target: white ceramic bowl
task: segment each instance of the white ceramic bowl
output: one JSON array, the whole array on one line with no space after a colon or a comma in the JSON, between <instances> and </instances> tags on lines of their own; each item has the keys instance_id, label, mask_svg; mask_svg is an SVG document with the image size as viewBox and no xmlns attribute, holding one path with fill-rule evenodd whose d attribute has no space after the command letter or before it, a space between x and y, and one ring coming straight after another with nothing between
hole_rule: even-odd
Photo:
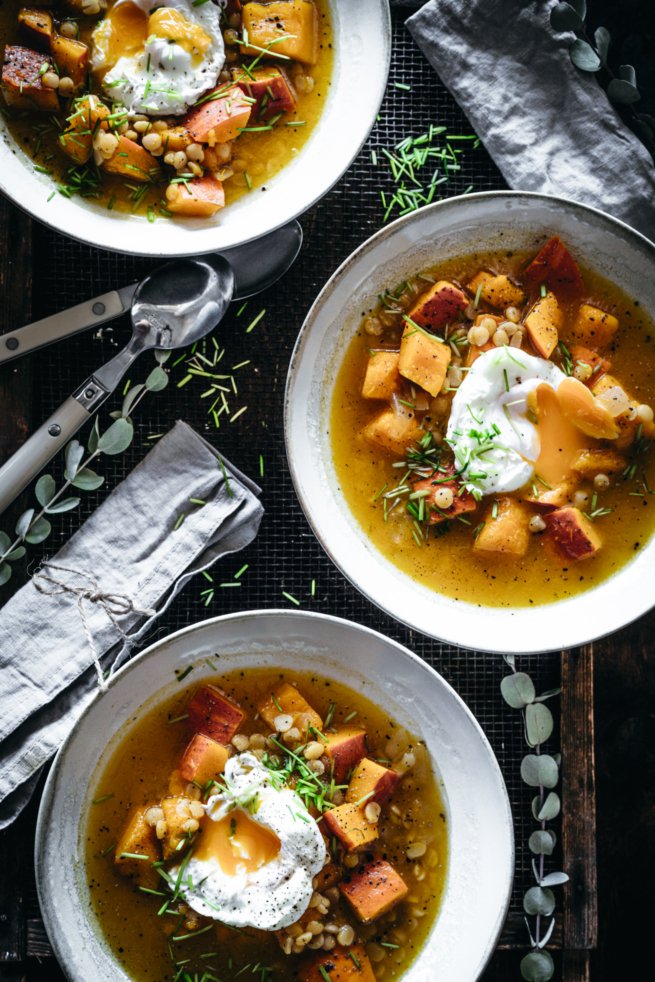
<instances>
[{"instance_id":1,"label":"white ceramic bowl","mask_svg":"<svg viewBox=\"0 0 655 982\"><path fill-rule=\"evenodd\" d=\"M450 839L449 870L441 909L427 943L404 978L408 982L433 982L435 965L443 982L475 982L493 950L507 911L513 872L513 830L507 795L496 759L476 720L452 688L434 671L405 648L368 629L340 619L306 612L259 611L216 618L183 630L152 646L111 679L107 692L92 702L61 750L50 773L42 801L37 830L36 865L39 899L48 934L60 963L73 982L128 980L127 976L114 959L91 914L84 867L84 827L94 786L109 756L132 718L180 688L173 671L194 664L194 682L214 674L202 659L216 654L224 671L256 665L312 670L350 685L375 702L389 707L389 713L426 741L437 778L442 781Z\"/></svg>"},{"instance_id":2,"label":"white ceramic bowl","mask_svg":"<svg viewBox=\"0 0 655 982\"><path fill-rule=\"evenodd\" d=\"M361 322L361 312L375 305L378 293L442 259L493 249L529 249L539 233L558 234L583 263L616 283L651 311L655 310L654 245L632 229L598 211L557 198L520 192L492 192L451 199L418 211L384 228L360 247L339 268L324 287L307 316L291 359L285 402L285 428L288 458L295 488L306 515L324 549L348 579L373 602L399 620L424 633L461 646L498 652L548 651L576 646L619 629L648 610L655 602L651 575L655 554L653 539L623 568L606 581L572 598L532 608L492 608L450 599L411 579L377 550L353 516L341 492L332 460L329 425L330 409L336 377L350 341Z\"/></svg>"},{"instance_id":3,"label":"white ceramic bowl","mask_svg":"<svg viewBox=\"0 0 655 982\"><path fill-rule=\"evenodd\" d=\"M267 183L266 194L258 190L248 194L212 219L148 221L145 216L134 216L109 211L79 197L67 198L57 194L48 202L54 188L51 178L36 172L29 157L16 145L0 113L0 190L36 219L62 233L99 248L130 254L163 257L193 255L223 250L265 235L306 211L326 193L349 167L372 128L385 90L389 70L391 29L388 0L330 0L335 52L332 82L323 115L297 158Z\"/></svg>"}]
</instances>

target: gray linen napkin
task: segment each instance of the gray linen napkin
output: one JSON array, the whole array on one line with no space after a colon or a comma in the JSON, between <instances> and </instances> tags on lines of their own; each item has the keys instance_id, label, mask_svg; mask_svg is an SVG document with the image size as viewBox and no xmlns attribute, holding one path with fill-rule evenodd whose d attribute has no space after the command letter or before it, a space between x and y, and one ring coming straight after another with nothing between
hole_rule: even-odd
<instances>
[{"instance_id":1,"label":"gray linen napkin","mask_svg":"<svg viewBox=\"0 0 655 982\"><path fill-rule=\"evenodd\" d=\"M514 0L432 0L406 22L413 37L467 116L511 188L558 195L605 210L655 240L655 169L647 151L619 117L593 75L580 72L572 65L568 51L573 35L569 32L555 33L549 23L549 13L556 0L522 7Z\"/></svg>"},{"instance_id":2,"label":"gray linen napkin","mask_svg":"<svg viewBox=\"0 0 655 982\"><path fill-rule=\"evenodd\" d=\"M98 673L86 633L88 627L103 668L115 669L126 660L131 651L190 578L211 566L217 559L246 547L255 537L263 514L258 488L185 423L178 421L67 543L22 589L0 610L0 829L11 823L28 801L43 764L53 755L99 687ZM54 587L44 576L72 587L115 597L107 605ZM37 584L56 593L40 593ZM181 513L187 514L183 522L176 528ZM191 504L190 499L205 501L204 505Z\"/></svg>"}]
</instances>

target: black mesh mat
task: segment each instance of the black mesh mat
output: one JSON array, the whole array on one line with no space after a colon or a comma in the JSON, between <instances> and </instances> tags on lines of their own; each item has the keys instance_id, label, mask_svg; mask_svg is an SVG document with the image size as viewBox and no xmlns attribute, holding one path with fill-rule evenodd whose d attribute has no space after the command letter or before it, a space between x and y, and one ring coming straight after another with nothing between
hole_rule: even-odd
<instances>
[{"instance_id":1,"label":"black mesh mat","mask_svg":"<svg viewBox=\"0 0 655 982\"><path fill-rule=\"evenodd\" d=\"M218 431L207 415L207 401L199 399L204 387L194 380L178 388L185 375L182 364L174 368L172 386L142 403L136 419L137 438L126 455L101 461L108 488L114 487L145 454L149 436L165 432L177 417L188 421L252 476L259 480L261 454L265 468L261 481L266 514L258 539L248 551L215 569L215 582L230 581L242 564L249 563L238 588L219 589L206 607L207 580L192 582L162 620L149 641L205 617L241 609L292 605L282 594L288 591L306 608L340 615L370 626L406 644L442 673L473 709L498 755L508 786L516 822L517 872L511 914L521 914L520 894L531 881L530 856L526 844L531 824L529 791L521 785L518 770L524 747L519 715L503 705L498 686L506 668L500 658L457 650L409 631L373 607L345 581L316 543L296 500L286 465L282 428L282 403L288 360L303 317L320 286L347 255L382 224L384 208L379 191L391 192L392 184L381 148L391 148L409 134L417 136L433 124L446 127L449 134L471 134L465 118L402 27L405 15L394 13L394 49L389 90L371 137L343 181L302 220L306 241L300 258L284 282L249 303L239 317L236 305L215 334L230 367L249 360L237 373L239 394L230 396L231 415L248 406L231 425L226 419ZM136 279L153 265L149 261L103 253L64 239L44 228L36 228L34 316L42 316ZM96 339L88 335L56 345L35 359L35 422L46 416L129 335L125 319ZM469 142L460 160L461 167L442 188L445 195L504 187L503 180L483 149ZM56 517L48 549L54 552L94 509L106 491L85 495L80 510ZM539 688L557 685L560 664L556 655L525 659ZM145 361L132 372L133 382L141 380L149 369ZM267 313L249 334L245 330L262 308Z\"/></svg>"}]
</instances>

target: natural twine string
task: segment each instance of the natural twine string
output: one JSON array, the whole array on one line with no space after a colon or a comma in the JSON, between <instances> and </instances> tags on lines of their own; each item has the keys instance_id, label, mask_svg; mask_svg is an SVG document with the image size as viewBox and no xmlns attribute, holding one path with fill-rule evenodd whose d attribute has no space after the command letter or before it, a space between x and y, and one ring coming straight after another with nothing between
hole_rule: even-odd
<instances>
[{"instance_id":1,"label":"natural twine string","mask_svg":"<svg viewBox=\"0 0 655 982\"><path fill-rule=\"evenodd\" d=\"M103 692L108 688L100 661L100 657L89 624L84 606L85 602L101 607L124 642L128 641L128 637L118 622L117 618L132 613L148 616L156 614L154 609L137 607L128 595L117 593L103 592L97 580L90 574L71 568L46 562L33 576L33 583L38 592L47 596L69 594L77 598L77 605L85 634L97 674L99 687ZM53 576L50 571L56 571L79 577L89 585L75 585Z\"/></svg>"}]
</instances>

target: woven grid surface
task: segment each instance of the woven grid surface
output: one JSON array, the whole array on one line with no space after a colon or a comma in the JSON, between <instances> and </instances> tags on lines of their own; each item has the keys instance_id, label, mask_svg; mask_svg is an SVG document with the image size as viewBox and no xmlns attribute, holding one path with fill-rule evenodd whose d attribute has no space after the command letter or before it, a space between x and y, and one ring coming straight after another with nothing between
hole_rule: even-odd
<instances>
[{"instance_id":1,"label":"woven grid surface","mask_svg":"<svg viewBox=\"0 0 655 982\"><path fill-rule=\"evenodd\" d=\"M286 465L282 427L282 402L289 355L306 311L324 281L353 249L382 225L384 212L379 190L390 191L392 184L382 149L391 148L409 134L419 135L432 124L446 126L451 134L470 134L469 124L444 87L440 84L403 27L405 14L394 13L394 47L389 90L373 133L349 173L317 207L302 219L306 241L300 258L284 282L251 301L238 318L236 304L215 335L225 352L224 363L232 367L247 359L250 363L237 371L239 393L230 397L232 412L248 407L233 423L224 422L218 431L206 414L207 402L199 399L204 387L193 382L177 388L185 374L183 364L173 369L173 383L166 392L150 396L138 410L136 441L124 457L104 459L101 466L108 483L100 492L86 496L79 511L57 516L49 552L63 543L110 489L116 485L144 455L150 435L165 432L176 418L186 419L254 478L260 478L260 454L264 461L263 494L266 516L256 543L244 554L226 562L213 574L216 582L231 581L236 570L249 563L239 588L218 589L207 607L200 594L209 584L201 579L191 584L168 612L149 641L205 617L241 609L292 605L281 595L284 590L299 599L304 607L346 617L374 628L407 645L443 674L474 711L498 756L508 787L516 823L517 871L511 912L521 913L520 896L531 877L527 839L531 825L529 792L521 784L518 772L524 745L518 714L503 705L498 686L506 668L500 658L455 649L411 632L372 606L345 581L316 543L296 500ZM138 278L153 266L151 261L107 254L67 240L41 227L36 230L34 316L43 316ZM34 421L44 418L130 335L125 318L96 338L86 335L57 345L36 358ZM504 187L502 178L482 147L461 155L461 167L442 188L446 195ZM556 655L525 659L539 689L557 685L559 667ZM145 362L132 371L133 382L142 381L150 367ZM263 307L267 313L251 333L245 329ZM311 580L316 580L316 596L311 596Z\"/></svg>"}]
</instances>

